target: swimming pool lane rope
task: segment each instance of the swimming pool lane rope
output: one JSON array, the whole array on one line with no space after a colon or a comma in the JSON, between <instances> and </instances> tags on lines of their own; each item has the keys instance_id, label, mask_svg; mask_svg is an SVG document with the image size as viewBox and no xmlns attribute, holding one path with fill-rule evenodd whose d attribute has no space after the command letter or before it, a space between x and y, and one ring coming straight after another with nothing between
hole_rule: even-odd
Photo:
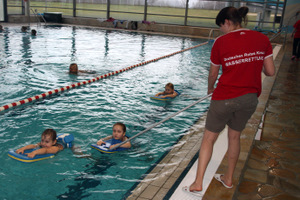
<instances>
[{"instance_id":1,"label":"swimming pool lane rope","mask_svg":"<svg viewBox=\"0 0 300 200\"><path fill-rule=\"evenodd\" d=\"M5 105L0 107L0 112L8 109L32 102L36 100L42 99L47 97L48 96L55 94L72 89L76 88L77 87L95 82L101 79L107 78L107 77L115 75L132 69L141 66L145 65L149 63L157 61L164 58L170 57L177 54L196 48L203 45L208 44L208 41L192 47L191 47L163 56L150 60L137 64L133 65L129 67L125 68L112 72L108 73L86 81L75 83L71 85L67 86L57 89L38 95L22 100Z\"/></svg>"},{"instance_id":2,"label":"swimming pool lane rope","mask_svg":"<svg viewBox=\"0 0 300 200\"><path fill-rule=\"evenodd\" d=\"M186 107L171 115L156 123L144 130L135 135L124 141L111 148L110 150L113 150L128 142L142 134L159 125L173 117L188 109L193 106L208 98L212 96L212 92L211 94L207 95L206 96L199 99L193 103L188 106L186 106Z\"/></svg>"}]
</instances>

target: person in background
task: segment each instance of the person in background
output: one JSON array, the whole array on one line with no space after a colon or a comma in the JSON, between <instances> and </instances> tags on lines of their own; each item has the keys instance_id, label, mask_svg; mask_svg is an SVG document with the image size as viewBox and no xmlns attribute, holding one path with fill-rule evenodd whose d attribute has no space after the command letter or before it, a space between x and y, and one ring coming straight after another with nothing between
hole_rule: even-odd
<instances>
[{"instance_id":1,"label":"person in background","mask_svg":"<svg viewBox=\"0 0 300 200\"><path fill-rule=\"evenodd\" d=\"M31 35L34 36L36 36L37 35L37 31L34 29L31 30Z\"/></svg>"},{"instance_id":2,"label":"person in background","mask_svg":"<svg viewBox=\"0 0 300 200\"><path fill-rule=\"evenodd\" d=\"M24 34L25 33L27 32L27 28L29 27L23 26L22 25L21 30Z\"/></svg>"},{"instance_id":3,"label":"person in background","mask_svg":"<svg viewBox=\"0 0 300 200\"><path fill-rule=\"evenodd\" d=\"M291 58L291 60L295 60L295 58L298 62L300 58L300 20L299 20L293 25L294 29L291 36L293 39L293 54Z\"/></svg>"},{"instance_id":4,"label":"person in background","mask_svg":"<svg viewBox=\"0 0 300 200\"><path fill-rule=\"evenodd\" d=\"M219 12L216 18L216 23L224 34L216 39L211 50L211 61L208 79L208 86L207 93L212 95L211 102L206 121L204 134L199 153L197 172L194 182L189 186L182 187L183 191L199 196L204 195L202 194L204 173L211 158L214 144L220 132L228 125L228 148L227 152L228 158L228 167L225 174L215 174L214 178L227 188L233 188L233 174L239 157L240 149L240 135L251 115L255 112L261 90L261 74L263 71L266 76L274 76L275 70L273 59L272 46L267 36L255 31L243 28L242 22L246 23L246 18L248 11L248 7L242 7L238 9L234 7L226 7ZM215 89L215 84L219 74L220 66L222 66L222 72Z\"/></svg>"},{"instance_id":5,"label":"person in background","mask_svg":"<svg viewBox=\"0 0 300 200\"><path fill-rule=\"evenodd\" d=\"M77 74L81 73L93 74L97 73L95 71L87 70L78 70L78 65L76 63L72 63L71 65L70 63L69 70L69 74L79 75Z\"/></svg>"}]
</instances>

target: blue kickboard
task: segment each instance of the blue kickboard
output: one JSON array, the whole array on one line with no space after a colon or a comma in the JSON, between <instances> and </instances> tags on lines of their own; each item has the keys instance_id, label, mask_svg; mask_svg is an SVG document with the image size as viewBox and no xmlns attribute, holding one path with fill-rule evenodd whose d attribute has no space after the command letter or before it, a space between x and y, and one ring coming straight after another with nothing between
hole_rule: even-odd
<instances>
[{"instance_id":1,"label":"blue kickboard","mask_svg":"<svg viewBox=\"0 0 300 200\"><path fill-rule=\"evenodd\" d=\"M103 153L115 153L121 151L128 150L129 148L118 147L118 148L111 150L110 151L109 146L114 144L121 143L122 141L114 139L109 139L111 140L104 141L107 143L100 146L96 144L91 144L91 147Z\"/></svg>"},{"instance_id":2,"label":"blue kickboard","mask_svg":"<svg viewBox=\"0 0 300 200\"><path fill-rule=\"evenodd\" d=\"M15 152L17 150L11 150L8 152L8 156L18 161L27 163L34 162L46 159L52 158L56 155L54 154L47 154L37 155L33 158L29 158L26 154L27 153L29 153L39 148L33 148L35 149L31 149L25 150L23 154L19 154ZM72 143L74 139L74 136L71 134L65 133L67 134L59 134L57 137L57 141L65 147L71 148L72 147Z\"/></svg>"},{"instance_id":3,"label":"blue kickboard","mask_svg":"<svg viewBox=\"0 0 300 200\"><path fill-rule=\"evenodd\" d=\"M180 95L180 91L179 93L177 90L174 91L178 93L178 95L176 97L172 98L170 97L162 98L159 96L163 96L165 95L155 96L151 96L150 99L155 100L164 101L168 101L174 99L178 96Z\"/></svg>"},{"instance_id":4,"label":"blue kickboard","mask_svg":"<svg viewBox=\"0 0 300 200\"><path fill-rule=\"evenodd\" d=\"M29 158L26 154L27 153L29 153L37 149L28 149L30 150L25 150L23 154L19 154L14 151L16 150L11 150L8 152L8 156L12 158L21 162L29 163L38 161L46 159L52 158L56 155L54 154L49 154L37 155L33 158Z\"/></svg>"}]
</instances>

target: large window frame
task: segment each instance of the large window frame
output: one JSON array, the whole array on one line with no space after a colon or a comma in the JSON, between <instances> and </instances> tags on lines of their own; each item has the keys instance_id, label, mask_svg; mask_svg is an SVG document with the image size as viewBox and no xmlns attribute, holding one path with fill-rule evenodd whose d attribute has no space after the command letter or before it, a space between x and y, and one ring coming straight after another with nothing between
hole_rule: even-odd
<instances>
[{"instance_id":1,"label":"large window frame","mask_svg":"<svg viewBox=\"0 0 300 200\"><path fill-rule=\"evenodd\" d=\"M250 28L269 29L277 29L282 27L282 24L286 0L212 0L198 1L205 5L211 5L215 7L211 9L203 8L193 8L194 0L191 4L191 0L181 0L181 7L174 7L167 5L160 6L152 3L160 1L140 0L133 0L129 1L119 0L119 5L116 0L86 0L85 3L78 3L77 0L64 0L60 1L54 0L30 0L30 5L31 9L38 13L51 12L62 12L64 16L77 17L84 17L108 19L113 18L120 20L125 20L151 22L156 23L189 26L216 27L214 21L217 13L222 7L229 6L236 6L234 7L247 6L250 8L250 16L248 21L248 25ZM20 14L24 15L24 0L5 0L7 3L8 14ZM160 0L163 2L174 2L177 0ZM139 2L137 6L131 2ZM30 12L33 16L33 11Z\"/></svg>"}]
</instances>

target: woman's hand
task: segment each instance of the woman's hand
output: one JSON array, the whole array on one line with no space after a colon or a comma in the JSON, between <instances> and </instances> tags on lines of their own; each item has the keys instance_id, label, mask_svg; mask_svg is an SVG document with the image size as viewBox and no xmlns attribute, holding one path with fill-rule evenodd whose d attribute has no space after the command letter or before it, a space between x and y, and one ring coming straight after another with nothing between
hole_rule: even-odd
<instances>
[{"instance_id":1,"label":"woman's hand","mask_svg":"<svg viewBox=\"0 0 300 200\"><path fill-rule=\"evenodd\" d=\"M208 95L212 93L213 93L213 92L215 88L212 88L208 89L207 93Z\"/></svg>"}]
</instances>

